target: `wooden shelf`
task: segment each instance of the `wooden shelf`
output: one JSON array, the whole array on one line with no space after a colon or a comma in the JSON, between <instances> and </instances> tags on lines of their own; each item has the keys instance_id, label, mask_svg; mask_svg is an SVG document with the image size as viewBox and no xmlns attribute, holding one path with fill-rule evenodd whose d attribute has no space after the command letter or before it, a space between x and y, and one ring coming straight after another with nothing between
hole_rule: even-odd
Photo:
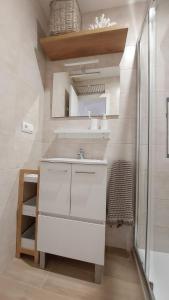
<instances>
[{"instance_id":1,"label":"wooden shelf","mask_svg":"<svg viewBox=\"0 0 169 300\"><path fill-rule=\"evenodd\" d=\"M23 215L27 216L36 217L36 197L34 197L28 200L23 203Z\"/></svg>"},{"instance_id":2,"label":"wooden shelf","mask_svg":"<svg viewBox=\"0 0 169 300\"><path fill-rule=\"evenodd\" d=\"M24 182L37 183L38 181L38 174L25 174L24 177Z\"/></svg>"},{"instance_id":3,"label":"wooden shelf","mask_svg":"<svg viewBox=\"0 0 169 300\"><path fill-rule=\"evenodd\" d=\"M110 28L102 29L91 30L65 34L63 35L46 37L41 39L40 40L41 45L45 53L50 60L58 60L74 58L105 54L116 53L124 51L128 30L128 28L119 27L115 26Z\"/></svg>"},{"instance_id":4,"label":"wooden shelf","mask_svg":"<svg viewBox=\"0 0 169 300\"><path fill-rule=\"evenodd\" d=\"M30 250L34 250L35 248L35 224L31 225L22 235L21 240L21 248Z\"/></svg>"}]
</instances>

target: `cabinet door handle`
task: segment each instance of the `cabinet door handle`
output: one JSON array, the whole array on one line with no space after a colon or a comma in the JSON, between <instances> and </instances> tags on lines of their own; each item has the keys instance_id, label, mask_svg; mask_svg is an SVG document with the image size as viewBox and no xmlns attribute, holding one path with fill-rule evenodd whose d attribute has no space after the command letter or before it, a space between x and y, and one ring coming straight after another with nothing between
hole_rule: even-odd
<instances>
[{"instance_id":1,"label":"cabinet door handle","mask_svg":"<svg viewBox=\"0 0 169 300\"><path fill-rule=\"evenodd\" d=\"M91 172L87 171L89 172L85 171L77 171L74 173L79 174L84 174L95 175L97 173L95 172Z\"/></svg>"},{"instance_id":2,"label":"cabinet door handle","mask_svg":"<svg viewBox=\"0 0 169 300\"><path fill-rule=\"evenodd\" d=\"M67 173L69 171L67 170L57 170L51 169L47 169L47 171L52 172L50 171L57 173Z\"/></svg>"}]
</instances>

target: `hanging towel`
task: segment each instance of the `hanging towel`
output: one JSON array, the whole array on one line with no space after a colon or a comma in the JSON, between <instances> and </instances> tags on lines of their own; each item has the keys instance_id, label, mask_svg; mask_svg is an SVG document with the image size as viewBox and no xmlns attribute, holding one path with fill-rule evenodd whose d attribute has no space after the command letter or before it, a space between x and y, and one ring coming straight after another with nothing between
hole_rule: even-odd
<instances>
[{"instance_id":1,"label":"hanging towel","mask_svg":"<svg viewBox=\"0 0 169 300\"><path fill-rule=\"evenodd\" d=\"M111 168L110 172L110 176L108 192L107 219L107 223L111 225L116 224L118 227L124 224L129 225L133 225L134 221L134 200L133 202L134 194L134 169L132 163L122 160L114 162Z\"/></svg>"}]
</instances>

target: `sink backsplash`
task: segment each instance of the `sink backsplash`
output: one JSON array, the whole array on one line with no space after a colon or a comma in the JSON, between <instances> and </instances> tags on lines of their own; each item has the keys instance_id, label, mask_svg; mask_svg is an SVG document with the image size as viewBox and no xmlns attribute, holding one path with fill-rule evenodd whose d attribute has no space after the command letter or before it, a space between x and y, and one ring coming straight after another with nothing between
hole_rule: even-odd
<instances>
[{"instance_id":1,"label":"sink backsplash","mask_svg":"<svg viewBox=\"0 0 169 300\"><path fill-rule=\"evenodd\" d=\"M52 157L64 157L77 158L77 154L79 153L79 149L82 148L84 150L85 154L85 158L90 159L105 159L106 155L107 145L107 141L102 141L100 144L100 141L96 142L90 141L89 143L88 141L84 142L84 140L75 140L71 139L71 141L69 140L61 140L55 141L55 143L49 145L49 144L46 145L43 150L43 157L49 158Z\"/></svg>"}]
</instances>

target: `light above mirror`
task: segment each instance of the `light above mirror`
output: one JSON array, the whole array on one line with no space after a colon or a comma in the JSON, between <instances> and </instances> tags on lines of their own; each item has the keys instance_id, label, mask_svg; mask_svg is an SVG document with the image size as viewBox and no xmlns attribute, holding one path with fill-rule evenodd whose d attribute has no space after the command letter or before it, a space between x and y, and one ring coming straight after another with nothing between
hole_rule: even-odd
<instances>
[{"instance_id":1,"label":"light above mirror","mask_svg":"<svg viewBox=\"0 0 169 300\"><path fill-rule=\"evenodd\" d=\"M64 63L64 66L67 67L80 66L84 65L95 64L99 63L99 60L97 59L93 60L87 61L82 60L84 61L80 61L69 63Z\"/></svg>"}]
</instances>

